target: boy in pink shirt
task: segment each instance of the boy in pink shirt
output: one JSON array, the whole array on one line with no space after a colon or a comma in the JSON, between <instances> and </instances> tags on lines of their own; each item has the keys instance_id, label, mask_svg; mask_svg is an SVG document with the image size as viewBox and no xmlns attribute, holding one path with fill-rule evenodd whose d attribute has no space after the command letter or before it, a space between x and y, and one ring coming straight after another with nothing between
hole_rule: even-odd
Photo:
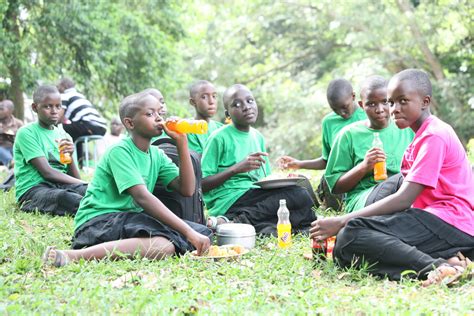
<instances>
[{"instance_id":1,"label":"boy in pink shirt","mask_svg":"<svg viewBox=\"0 0 474 316\"><path fill-rule=\"evenodd\" d=\"M373 274L399 280L404 270L416 270L420 279L429 278L422 284L427 285L440 282L448 275L452 280L459 276L470 260L464 257L474 258L474 180L465 152L452 127L430 114L430 106L432 91L430 80L425 72L414 69L407 69L395 75L390 81L388 88L391 115L400 129L411 127L416 134L414 139L405 152L401 167L404 180L399 190L395 193L358 211L341 216L317 220L312 223L311 236L317 240L322 240L337 234L337 240L334 250L334 255L339 265L343 267L358 266L364 261L368 263Z\"/></svg>"}]
</instances>

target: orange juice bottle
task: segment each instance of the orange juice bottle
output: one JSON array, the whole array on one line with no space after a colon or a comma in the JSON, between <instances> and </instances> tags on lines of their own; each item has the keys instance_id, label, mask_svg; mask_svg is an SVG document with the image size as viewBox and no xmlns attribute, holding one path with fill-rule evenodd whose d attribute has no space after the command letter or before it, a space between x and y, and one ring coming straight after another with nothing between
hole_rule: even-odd
<instances>
[{"instance_id":1,"label":"orange juice bottle","mask_svg":"<svg viewBox=\"0 0 474 316\"><path fill-rule=\"evenodd\" d=\"M166 122L166 126L169 130L184 134L188 133L197 134L203 134L207 133L208 129L208 125L205 120L183 119L176 120L178 121L169 120Z\"/></svg>"},{"instance_id":2,"label":"orange juice bottle","mask_svg":"<svg viewBox=\"0 0 474 316\"><path fill-rule=\"evenodd\" d=\"M286 200L281 198L280 202L280 206L277 213L278 217L277 229L278 239L278 248L288 248L292 244L291 237L291 223L289 219L290 214L288 209L286 205Z\"/></svg>"},{"instance_id":3,"label":"orange juice bottle","mask_svg":"<svg viewBox=\"0 0 474 316\"><path fill-rule=\"evenodd\" d=\"M70 154L70 153L62 151L61 147L59 147L60 157L60 163L65 164L70 164L72 162L72 158Z\"/></svg>"},{"instance_id":4,"label":"orange juice bottle","mask_svg":"<svg viewBox=\"0 0 474 316\"><path fill-rule=\"evenodd\" d=\"M60 158L60 163L64 164L68 164L72 163L72 158L70 153L64 152L62 146L58 145ZM57 140L59 143L61 139L67 139L71 140L71 136L65 131L61 123L58 127L58 128L60 136L60 139Z\"/></svg>"},{"instance_id":5,"label":"orange juice bottle","mask_svg":"<svg viewBox=\"0 0 474 316\"><path fill-rule=\"evenodd\" d=\"M375 163L374 168L374 180L377 181L381 181L387 179L386 162L387 161L383 161ZM383 144L379 136L379 132L375 132L374 134L374 138L372 144L373 147L383 149Z\"/></svg>"}]
</instances>

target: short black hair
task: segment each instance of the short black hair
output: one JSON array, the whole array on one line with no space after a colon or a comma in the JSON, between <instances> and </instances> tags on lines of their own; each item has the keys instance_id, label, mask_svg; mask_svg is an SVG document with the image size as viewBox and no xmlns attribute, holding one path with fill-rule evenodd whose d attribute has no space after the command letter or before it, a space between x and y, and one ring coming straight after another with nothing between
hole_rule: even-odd
<instances>
[{"instance_id":1,"label":"short black hair","mask_svg":"<svg viewBox=\"0 0 474 316\"><path fill-rule=\"evenodd\" d=\"M6 99L0 102L0 103L4 105L3 106L9 110L13 110L14 108L14 103L10 100L8 99Z\"/></svg>"},{"instance_id":2,"label":"short black hair","mask_svg":"<svg viewBox=\"0 0 474 316\"><path fill-rule=\"evenodd\" d=\"M233 97L238 90L244 89L250 92L251 93L250 89L245 86L246 85L240 84L235 84L226 89L223 95L223 103L225 108L228 109L228 108L231 104L233 100Z\"/></svg>"},{"instance_id":3,"label":"short black hair","mask_svg":"<svg viewBox=\"0 0 474 316\"><path fill-rule=\"evenodd\" d=\"M140 93L133 94L128 96L123 99L121 103L119 109L119 113L120 119L124 124L124 120L126 117L131 118L140 110L143 100L147 98L148 97L154 97L153 95L147 92L138 92Z\"/></svg>"},{"instance_id":4,"label":"short black hair","mask_svg":"<svg viewBox=\"0 0 474 316\"><path fill-rule=\"evenodd\" d=\"M200 87L201 87L205 85L209 85L213 86L214 85L210 82L206 80L199 80L190 85L189 90L189 92L190 98L194 98L198 92Z\"/></svg>"},{"instance_id":5,"label":"short black hair","mask_svg":"<svg viewBox=\"0 0 474 316\"><path fill-rule=\"evenodd\" d=\"M69 89L75 87L75 83L72 79L67 77L64 77L60 79L59 84L61 86L65 89Z\"/></svg>"},{"instance_id":6,"label":"short black hair","mask_svg":"<svg viewBox=\"0 0 474 316\"><path fill-rule=\"evenodd\" d=\"M56 86L52 85L42 85L37 88L33 94L33 101L35 104L39 104L44 101L44 100L48 95L53 94L59 94L59 92Z\"/></svg>"},{"instance_id":7,"label":"short black hair","mask_svg":"<svg viewBox=\"0 0 474 316\"><path fill-rule=\"evenodd\" d=\"M378 75L374 75L365 79L361 86L360 94L360 98L363 99L365 94L367 90L375 90L383 88L387 88L388 82L384 77Z\"/></svg>"},{"instance_id":8,"label":"short black hair","mask_svg":"<svg viewBox=\"0 0 474 316\"><path fill-rule=\"evenodd\" d=\"M330 82L327 89L327 100L330 105L340 102L349 97L352 96L353 92L353 88L351 84L348 80L340 78L341 79L335 79Z\"/></svg>"},{"instance_id":9,"label":"short black hair","mask_svg":"<svg viewBox=\"0 0 474 316\"><path fill-rule=\"evenodd\" d=\"M390 80L397 80L401 82L407 80L413 83L413 87L423 96L432 96L432 85L428 75L425 71L418 69L406 69L394 75L394 77Z\"/></svg>"}]
</instances>

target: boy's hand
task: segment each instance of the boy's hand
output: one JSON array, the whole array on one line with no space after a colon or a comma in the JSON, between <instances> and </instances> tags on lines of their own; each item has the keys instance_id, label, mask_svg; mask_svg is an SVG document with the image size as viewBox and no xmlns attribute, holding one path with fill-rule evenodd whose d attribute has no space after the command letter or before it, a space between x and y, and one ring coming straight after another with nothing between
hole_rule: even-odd
<instances>
[{"instance_id":1,"label":"boy's hand","mask_svg":"<svg viewBox=\"0 0 474 316\"><path fill-rule=\"evenodd\" d=\"M64 138L66 139L57 140L60 151L64 153L68 153L73 154L75 149L74 144L71 140Z\"/></svg>"},{"instance_id":2,"label":"boy's hand","mask_svg":"<svg viewBox=\"0 0 474 316\"><path fill-rule=\"evenodd\" d=\"M167 122L176 122L180 119L177 117L171 117L163 121L159 122L163 129L166 133L170 137L178 142L181 140L187 139L187 138L186 134L184 134L172 131L167 128L166 123Z\"/></svg>"},{"instance_id":3,"label":"boy's hand","mask_svg":"<svg viewBox=\"0 0 474 316\"><path fill-rule=\"evenodd\" d=\"M316 220L311 223L310 238L318 240L324 240L332 236L334 236L343 228L345 224L341 217L330 217L328 218L324 218Z\"/></svg>"},{"instance_id":4,"label":"boy's hand","mask_svg":"<svg viewBox=\"0 0 474 316\"><path fill-rule=\"evenodd\" d=\"M197 255L199 256L207 250L210 246L210 239L207 237L194 231L192 231L190 235L187 238L190 243L195 247L197 251Z\"/></svg>"},{"instance_id":5,"label":"boy's hand","mask_svg":"<svg viewBox=\"0 0 474 316\"><path fill-rule=\"evenodd\" d=\"M300 167L299 163L300 161L292 157L288 156L283 156L277 159L277 161L278 167L281 169L299 169Z\"/></svg>"},{"instance_id":6,"label":"boy's hand","mask_svg":"<svg viewBox=\"0 0 474 316\"><path fill-rule=\"evenodd\" d=\"M233 166L233 172L237 174L238 173L243 173L258 169L264 164L266 163L266 160L261 156L268 156L268 153L262 152L257 152L249 155L244 159L238 163Z\"/></svg>"},{"instance_id":7,"label":"boy's hand","mask_svg":"<svg viewBox=\"0 0 474 316\"><path fill-rule=\"evenodd\" d=\"M366 173L369 173L373 171L375 163L384 161L386 160L386 156L383 150L379 148L373 148L369 149L366 153L366 155L363 162L361 163Z\"/></svg>"}]
</instances>

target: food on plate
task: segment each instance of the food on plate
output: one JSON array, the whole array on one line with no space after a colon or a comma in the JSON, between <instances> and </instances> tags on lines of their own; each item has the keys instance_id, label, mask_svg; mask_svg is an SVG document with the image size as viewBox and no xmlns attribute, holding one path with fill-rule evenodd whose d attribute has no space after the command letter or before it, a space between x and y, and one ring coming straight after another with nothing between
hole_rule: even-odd
<instances>
[{"instance_id":1,"label":"food on plate","mask_svg":"<svg viewBox=\"0 0 474 316\"><path fill-rule=\"evenodd\" d=\"M233 256L238 255L244 253L245 249L243 246L237 245L234 245L230 246L210 246L209 250L205 256L212 257L216 257Z\"/></svg>"},{"instance_id":2,"label":"food on plate","mask_svg":"<svg viewBox=\"0 0 474 316\"><path fill-rule=\"evenodd\" d=\"M300 177L300 175L293 173L274 173L262 179L259 181L277 180L281 179L296 178Z\"/></svg>"}]
</instances>

